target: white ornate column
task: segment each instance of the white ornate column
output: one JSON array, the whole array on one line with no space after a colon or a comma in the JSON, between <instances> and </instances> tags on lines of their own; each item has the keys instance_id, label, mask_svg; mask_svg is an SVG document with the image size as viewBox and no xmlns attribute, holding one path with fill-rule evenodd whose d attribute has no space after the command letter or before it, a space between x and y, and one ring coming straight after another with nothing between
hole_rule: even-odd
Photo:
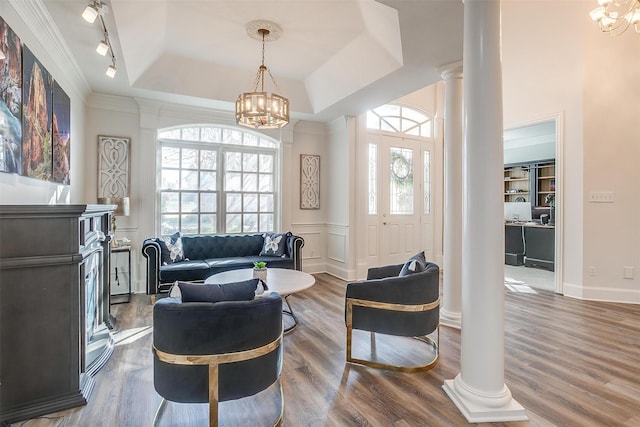
<instances>
[{"instance_id":1,"label":"white ornate column","mask_svg":"<svg viewBox=\"0 0 640 427\"><path fill-rule=\"evenodd\" d=\"M463 146L463 240L461 362L461 372L452 380L446 380L443 388L469 422L489 422L527 420L525 410L512 396L504 381L504 237L502 188L503 178L503 157L502 86L500 50L500 0L464 0L464 86L465 130Z\"/></svg>"},{"instance_id":2,"label":"white ornate column","mask_svg":"<svg viewBox=\"0 0 640 427\"><path fill-rule=\"evenodd\" d=\"M462 64L459 63L446 67L442 73L445 85L444 128L444 247L443 278L443 304L440 311L440 324L460 329L461 325L462 252L462 179L463 99Z\"/></svg>"}]
</instances>

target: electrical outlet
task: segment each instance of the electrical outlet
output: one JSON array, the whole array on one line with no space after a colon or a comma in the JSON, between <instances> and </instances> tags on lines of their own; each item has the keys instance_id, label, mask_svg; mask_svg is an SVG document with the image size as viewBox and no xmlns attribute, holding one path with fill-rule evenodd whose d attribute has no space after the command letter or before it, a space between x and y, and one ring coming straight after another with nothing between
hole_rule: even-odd
<instances>
[{"instance_id":1,"label":"electrical outlet","mask_svg":"<svg viewBox=\"0 0 640 427\"><path fill-rule=\"evenodd\" d=\"M633 279L633 275L634 267L632 266L624 266L624 271L623 278L626 279Z\"/></svg>"},{"instance_id":2,"label":"electrical outlet","mask_svg":"<svg viewBox=\"0 0 640 427\"><path fill-rule=\"evenodd\" d=\"M596 268L595 266L589 266L589 275L592 276L596 276L597 273Z\"/></svg>"},{"instance_id":3,"label":"electrical outlet","mask_svg":"<svg viewBox=\"0 0 640 427\"><path fill-rule=\"evenodd\" d=\"M595 191L589 193L589 202L594 203L613 203L615 200L615 193L611 191Z\"/></svg>"}]
</instances>

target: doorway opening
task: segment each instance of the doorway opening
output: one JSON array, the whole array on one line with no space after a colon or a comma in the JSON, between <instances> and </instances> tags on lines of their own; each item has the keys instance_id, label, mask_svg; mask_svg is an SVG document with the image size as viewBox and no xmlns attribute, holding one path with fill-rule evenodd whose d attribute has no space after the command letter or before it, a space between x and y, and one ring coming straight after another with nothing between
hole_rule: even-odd
<instances>
[{"instance_id":1,"label":"doorway opening","mask_svg":"<svg viewBox=\"0 0 640 427\"><path fill-rule=\"evenodd\" d=\"M505 251L505 285L525 288L530 287L562 293L561 274L561 234L562 182L561 178L562 158L561 122L559 115L546 119L507 129L504 133L504 189Z\"/></svg>"}]
</instances>

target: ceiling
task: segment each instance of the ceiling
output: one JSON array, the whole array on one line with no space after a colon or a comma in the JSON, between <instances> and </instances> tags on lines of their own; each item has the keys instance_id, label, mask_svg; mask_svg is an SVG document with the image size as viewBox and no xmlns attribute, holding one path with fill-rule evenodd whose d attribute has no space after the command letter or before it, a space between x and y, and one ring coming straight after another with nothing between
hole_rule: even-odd
<instances>
[{"instance_id":1,"label":"ceiling","mask_svg":"<svg viewBox=\"0 0 640 427\"><path fill-rule=\"evenodd\" d=\"M276 23L283 29L280 38L265 45L265 63L270 69L283 95L290 99L292 118L326 122L338 116L355 114L398 98L439 80L442 67L462 60L463 5L461 0L107 0L109 7L105 20L117 61L117 74L113 80L104 75L111 59L95 54L95 46L103 38L99 20L90 25L80 17L89 0L48 0L42 2L68 47L72 58L93 92L117 95L141 97L232 111L238 93L252 90L261 57L261 43L247 35L246 25L253 20L268 20ZM266 90L273 91L274 87L267 81Z\"/></svg>"}]
</instances>

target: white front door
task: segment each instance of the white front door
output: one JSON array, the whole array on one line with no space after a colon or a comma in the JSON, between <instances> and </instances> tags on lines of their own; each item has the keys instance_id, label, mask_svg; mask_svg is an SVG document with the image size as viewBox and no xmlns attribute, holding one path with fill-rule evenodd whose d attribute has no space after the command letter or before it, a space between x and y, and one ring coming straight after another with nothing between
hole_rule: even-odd
<instances>
[{"instance_id":1,"label":"white front door","mask_svg":"<svg viewBox=\"0 0 640 427\"><path fill-rule=\"evenodd\" d=\"M377 153L375 164L376 173L375 194L376 209L373 216L370 211L368 229L375 228L375 233L369 233L370 238L377 235L377 260L370 260L379 265L399 264L423 249L428 260L433 258L433 218L431 204L431 192L432 173L431 162L434 143L421 138L370 133L369 138L370 147L374 146Z\"/></svg>"}]
</instances>

